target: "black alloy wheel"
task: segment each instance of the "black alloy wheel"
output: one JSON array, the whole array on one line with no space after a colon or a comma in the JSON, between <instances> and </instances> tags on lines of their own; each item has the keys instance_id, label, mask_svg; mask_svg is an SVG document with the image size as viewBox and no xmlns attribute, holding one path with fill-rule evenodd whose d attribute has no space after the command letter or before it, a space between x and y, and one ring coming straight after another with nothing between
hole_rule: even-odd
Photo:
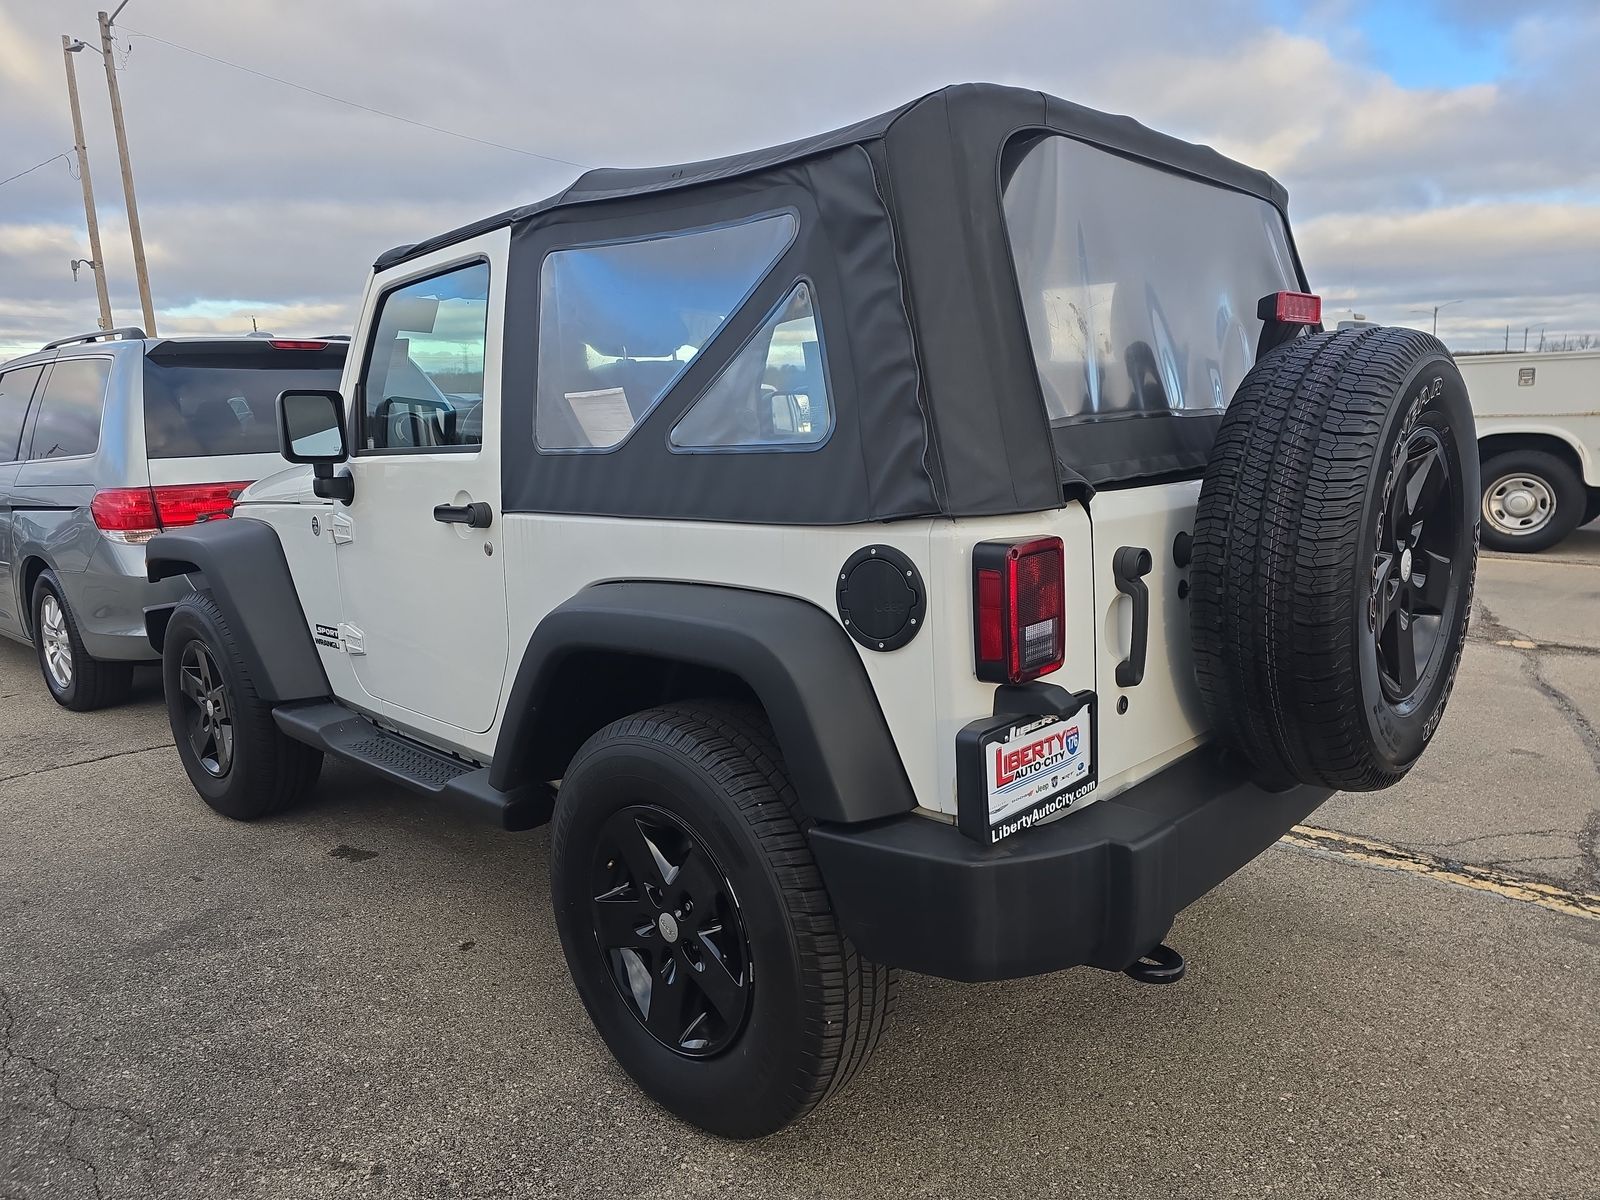
<instances>
[{"instance_id":1,"label":"black alloy wheel","mask_svg":"<svg viewBox=\"0 0 1600 1200\"><path fill-rule=\"evenodd\" d=\"M682 821L664 809L648 804L619 809L605 822L595 850L592 913L595 936L609 967L614 985L635 1016L660 1044L679 1054L696 1058L717 1055L731 1045L743 1028L753 991L749 947L736 895L709 851Z\"/></svg>"},{"instance_id":2,"label":"black alloy wheel","mask_svg":"<svg viewBox=\"0 0 1600 1200\"><path fill-rule=\"evenodd\" d=\"M231 706L222 673L205 644L197 639L187 642L182 651L179 666L179 680L183 699L187 701L185 733L188 744L200 766L214 778L223 779L232 768L234 756L234 731Z\"/></svg>"},{"instance_id":3,"label":"black alloy wheel","mask_svg":"<svg viewBox=\"0 0 1600 1200\"><path fill-rule=\"evenodd\" d=\"M550 889L563 951L578 996L612 1054L644 1092L678 1117L719 1136L752 1139L783 1128L847 1085L868 1060L887 1022L892 1004L893 972L863 959L840 929L807 839L808 823L763 710L717 698L641 710L595 731L565 767L551 824Z\"/></svg>"},{"instance_id":4,"label":"black alloy wheel","mask_svg":"<svg viewBox=\"0 0 1600 1200\"><path fill-rule=\"evenodd\" d=\"M1399 471L1384 511L1373 566L1369 626L1375 637L1380 676L1386 700L1399 708L1409 705L1442 643L1441 621L1465 576L1454 569L1462 505L1462 479L1450 469L1448 452L1436 427L1420 422L1409 436Z\"/></svg>"}]
</instances>

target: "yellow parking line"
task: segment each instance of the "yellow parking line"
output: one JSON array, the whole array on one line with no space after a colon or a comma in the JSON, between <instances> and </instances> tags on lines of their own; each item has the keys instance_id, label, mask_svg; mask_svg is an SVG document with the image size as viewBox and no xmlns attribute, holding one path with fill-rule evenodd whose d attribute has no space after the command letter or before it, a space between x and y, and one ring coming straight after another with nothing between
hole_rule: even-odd
<instances>
[{"instance_id":1,"label":"yellow parking line","mask_svg":"<svg viewBox=\"0 0 1600 1200\"><path fill-rule=\"evenodd\" d=\"M1539 906L1564 914L1600 921L1600 895L1580 892L1494 868L1452 863L1425 853L1413 851L1369 839L1300 824L1283 837L1282 843L1298 849L1313 851L1360 864L1422 875Z\"/></svg>"}]
</instances>

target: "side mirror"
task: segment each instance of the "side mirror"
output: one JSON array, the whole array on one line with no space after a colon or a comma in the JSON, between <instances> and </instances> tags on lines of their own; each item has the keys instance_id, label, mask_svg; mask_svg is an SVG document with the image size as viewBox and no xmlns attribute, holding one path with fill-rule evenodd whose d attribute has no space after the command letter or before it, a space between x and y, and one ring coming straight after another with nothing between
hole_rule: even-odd
<instances>
[{"instance_id":1,"label":"side mirror","mask_svg":"<svg viewBox=\"0 0 1600 1200\"><path fill-rule=\"evenodd\" d=\"M313 493L319 497L349 504L353 497L354 481L348 469L335 476L334 465L346 461L348 454L345 438L343 400L338 391L286 390L278 395L277 410L280 454L289 462L313 464Z\"/></svg>"},{"instance_id":2,"label":"side mirror","mask_svg":"<svg viewBox=\"0 0 1600 1200\"><path fill-rule=\"evenodd\" d=\"M277 397L277 410L280 454L292 463L331 464L344 462L348 456L345 438L343 398L337 391L285 390Z\"/></svg>"}]
</instances>

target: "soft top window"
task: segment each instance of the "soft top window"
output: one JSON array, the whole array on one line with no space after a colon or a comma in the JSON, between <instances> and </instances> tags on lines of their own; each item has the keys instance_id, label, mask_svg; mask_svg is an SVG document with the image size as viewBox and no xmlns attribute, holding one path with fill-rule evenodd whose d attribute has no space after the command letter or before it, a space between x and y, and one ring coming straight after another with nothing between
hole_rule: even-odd
<instances>
[{"instance_id":1,"label":"soft top window","mask_svg":"<svg viewBox=\"0 0 1600 1200\"><path fill-rule=\"evenodd\" d=\"M824 442L833 426L833 415L823 363L822 349L810 287L802 281L780 302L754 336L723 369L672 430L669 440L675 449L812 449Z\"/></svg>"},{"instance_id":2,"label":"soft top window","mask_svg":"<svg viewBox=\"0 0 1600 1200\"><path fill-rule=\"evenodd\" d=\"M539 448L562 450L603 449L618 445L646 416L692 360L743 301L793 240L797 226L794 216L784 213L740 223L637 240L554 251L545 257L540 276L540 327L535 432Z\"/></svg>"},{"instance_id":3,"label":"soft top window","mask_svg":"<svg viewBox=\"0 0 1600 1200\"><path fill-rule=\"evenodd\" d=\"M1041 388L1052 425L1091 423L1150 415L1215 415L1224 408L1253 362L1262 324L1256 317L1257 301L1266 294L1299 286L1282 215L1265 200L1087 145L1064 135L1026 138L1008 148L1003 203L1007 232ZM1118 470L1129 475L1181 468L1196 454L1193 436L1145 431L1100 452L1121 460Z\"/></svg>"}]
</instances>

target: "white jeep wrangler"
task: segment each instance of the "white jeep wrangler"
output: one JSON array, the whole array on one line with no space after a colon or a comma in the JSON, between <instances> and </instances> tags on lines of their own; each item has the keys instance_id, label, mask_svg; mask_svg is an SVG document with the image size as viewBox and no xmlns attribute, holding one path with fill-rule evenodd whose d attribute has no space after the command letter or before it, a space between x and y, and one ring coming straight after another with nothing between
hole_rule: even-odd
<instances>
[{"instance_id":1,"label":"white jeep wrangler","mask_svg":"<svg viewBox=\"0 0 1600 1200\"><path fill-rule=\"evenodd\" d=\"M1468 619L1477 546L1478 473L1468 396L1444 347L1412 330L1320 331L1275 181L1210 151L1032 91L964 85L830 134L748 155L672 168L588 172L563 194L382 255L369 283L341 392L284 392L278 409L287 470L246 490L231 519L155 536L147 550L151 579L189 575L195 593L149 615L180 759L207 804L239 820L270 815L305 796L329 753L519 830L550 822L554 912L575 986L602 1036L641 1088L686 1121L735 1138L781 1129L845 1084L867 1058L889 1017L893 967L970 981L1019 977L1083 964L1167 983L1184 964L1163 942L1177 912L1260 853L1337 788L1378 789L1399 780L1424 751L1450 691Z\"/></svg>"}]
</instances>

